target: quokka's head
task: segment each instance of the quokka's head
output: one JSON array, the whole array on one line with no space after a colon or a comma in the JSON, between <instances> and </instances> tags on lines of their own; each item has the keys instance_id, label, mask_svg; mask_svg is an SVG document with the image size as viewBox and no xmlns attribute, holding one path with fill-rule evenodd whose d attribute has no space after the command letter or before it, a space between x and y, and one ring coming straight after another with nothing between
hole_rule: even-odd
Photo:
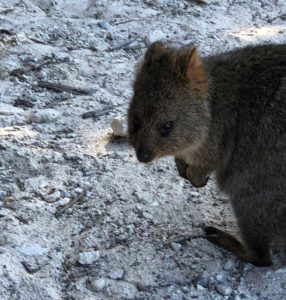
<instances>
[{"instance_id":1,"label":"quokka's head","mask_svg":"<svg viewBox=\"0 0 286 300\"><path fill-rule=\"evenodd\" d=\"M128 128L129 142L135 149L139 161L144 162L149 162L156 158L169 155L175 155L185 150L190 147L196 147L203 142L207 133L209 120L209 111L207 103L208 89L208 79L201 60L195 47L184 47L180 49L171 48L160 42L155 42L149 46L143 60L138 67L137 73L134 84L134 94L132 98L128 112Z\"/></svg>"}]
</instances>

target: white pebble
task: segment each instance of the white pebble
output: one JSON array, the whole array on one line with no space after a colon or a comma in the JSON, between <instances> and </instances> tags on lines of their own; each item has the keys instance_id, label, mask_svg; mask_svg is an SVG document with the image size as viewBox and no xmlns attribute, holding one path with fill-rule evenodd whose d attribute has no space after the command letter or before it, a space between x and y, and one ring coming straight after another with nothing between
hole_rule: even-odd
<instances>
[{"instance_id":1,"label":"white pebble","mask_svg":"<svg viewBox=\"0 0 286 300\"><path fill-rule=\"evenodd\" d=\"M101 279L98 279L91 283L92 290L93 288L96 291L102 291L107 285L106 281L102 278L99 278Z\"/></svg>"},{"instance_id":2,"label":"white pebble","mask_svg":"<svg viewBox=\"0 0 286 300\"><path fill-rule=\"evenodd\" d=\"M200 193L195 191L192 191L190 192L191 196L195 197L199 197L200 195Z\"/></svg>"},{"instance_id":3,"label":"white pebble","mask_svg":"<svg viewBox=\"0 0 286 300\"><path fill-rule=\"evenodd\" d=\"M172 242L171 245L172 249L176 251L179 251L182 247L182 245L178 243Z\"/></svg>"},{"instance_id":4,"label":"white pebble","mask_svg":"<svg viewBox=\"0 0 286 300\"><path fill-rule=\"evenodd\" d=\"M230 287L223 285L217 285L216 288L217 292L223 296L227 296L231 294L232 293L232 289Z\"/></svg>"},{"instance_id":5,"label":"white pebble","mask_svg":"<svg viewBox=\"0 0 286 300\"><path fill-rule=\"evenodd\" d=\"M40 256L46 253L47 251L47 249L42 247L41 245L34 243L27 243L23 244L20 250L20 252L24 254L24 255L31 256Z\"/></svg>"},{"instance_id":6,"label":"white pebble","mask_svg":"<svg viewBox=\"0 0 286 300\"><path fill-rule=\"evenodd\" d=\"M114 118L111 123L111 127L113 131L114 135L123 137L127 137L127 123L125 118Z\"/></svg>"},{"instance_id":7,"label":"white pebble","mask_svg":"<svg viewBox=\"0 0 286 300\"><path fill-rule=\"evenodd\" d=\"M68 204L70 202L70 198L62 198L62 199L58 201L55 203L55 207L63 206Z\"/></svg>"},{"instance_id":8,"label":"white pebble","mask_svg":"<svg viewBox=\"0 0 286 300\"><path fill-rule=\"evenodd\" d=\"M75 188L74 191L78 194L79 194L83 193L83 189L78 187L79 188Z\"/></svg>"},{"instance_id":9,"label":"white pebble","mask_svg":"<svg viewBox=\"0 0 286 300\"><path fill-rule=\"evenodd\" d=\"M215 277L218 282L222 282L223 278L223 275L221 274L217 274L216 277Z\"/></svg>"},{"instance_id":10,"label":"white pebble","mask_svg":"<svg viewBox=\"0 0 286 300\"><path fill-rule=\"evenodd\" d=\"M164 39L165 37L165 33L163 31L159 30L154 30L153 32L152 30L149 36L149 41L152 42L153 42Z\"/></svg>"},{"instance_id":11,"label":"white pebble","mask_svg":"<svg viewBox=\"0 0 286 300\"><path fill-rule=\"evenodd\" d=\"M112 270L109 274L109 278L115 280L121 279L122 278L124 274L124 270L120 269L114 269L116 270Z\"/></svg>"},{"instance_id":12,"label":"white pebble","mask_svg":"<svg viewBox=\"0 0 286 300\"><path fill-rule=\"evenodd\" d=\"M59 191L55 191L55 192L46 196L46 201L50 203L54 202L60 198L61 197L61 193Z\"/></svg>"},{"instance_id":13,"label":"white pebble","mask_svg":"<svg viewBox=\"0 0 286 300\"><path fill-rule=\"evenodd\" d=\"M152 197L148 195L141 195L143 196L138 196L138 200L142 203L147 204L151 204L153 201Z\"/></svg>"},{"instance_id":14,"label":"white pebble","mask_svg":"<svg viewBox=\"0 0 286 300\"><path fill-rule=\"evenodd\" d=\"M42 175L39 175L41 176L30 178L25 180L25 186L26 188L35 190L38 189L42 189L48 186L48 178Z\"/></svg>"},{"instance_id":15,"label":"white pebble","mask_svg":"<svg viewBox=\"0 0 286 300\"><path fill-rule=\"evenodd\" d=\"M143 212L142 215L145 219L152 220L153 219L153 215L147 212Z\"/></svg>"},{"instance_id":16,"label":"white pebble","mask_svg":"<svg viewBox=\"0 0 286 300\"><path fill-rule=\"evenodd\" d=\"M80 264L84 265L88 265L93 263L98 260L100 256L100 252L98 251L90 251L88 252L83 252L79 254L79 258L78 260Z\"/></svg>"},{"instance_id":17,"label":"white pebble","mask_svg":"<svg viewBox=\"0 0 286 300\"><path fill-rule=\"evenodd\" d=\"M38 111L32 114L31 117L31 121L37 123L48 123L56 121L60 116L61 115L57 110L51 109L45 109Z\"/></svg>"},{"instance_id":18,"label":"white pebble","mask_svg":"<svg viewBox=\"0 0 286 300\"><path fill-rule=\"evenodd\" d=\"M225 263L224 268L224 270L229 271L227 270L231 270L234 266L234 261L230 259Z\"/></svg>"},{"instance_id":19,"label":"white pebble","mask_svg":"<svg viewBox=\"0 0 286 300\"><path fill-rule=\"evenodd\" d=\"M24 110L13 106L5 103L0 103L0 115L13 115L20 114L24 112Z\"/></svg>"}]
</instances>

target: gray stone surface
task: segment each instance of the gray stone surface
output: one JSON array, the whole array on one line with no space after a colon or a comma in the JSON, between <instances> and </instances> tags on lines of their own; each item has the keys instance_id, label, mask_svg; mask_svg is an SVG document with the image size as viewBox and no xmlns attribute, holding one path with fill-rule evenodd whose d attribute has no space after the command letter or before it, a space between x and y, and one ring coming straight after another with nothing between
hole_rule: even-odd
<instances>
[{"instance_id":1,"label":"gray stone surface","mask_svg":"<svg viewBox=\"0 0 286 300\"><path fill-rule=\"evenodd\" d=\"M0 227L2 237L0 243L0 300L36 299L51 300L74 299L185 299L284 299L286 291L285 255L280 244L274 245L274 267L266 269L260 269L243 263L231 255L202 239L192 239L184 243L166 244L169 239L183 234L200 235L202 224L216 225L231 232L237 232L237 227L227 199L217 191L213 179L203 189L196 189L177 175L172 158L165 158L148 165L140 164L124 137L118 138L112 134L111 123L114 118L125 116L132 91L135 67L146 48L146 43L162 38L174 45L195 44L203 55L214 53L253 43L286 42L285 1L247 0L206 0L207 5L198 5L196 1L162 0L135 1L131 0L88 0L84 1L66 0L49 1L35 0L0 0L0 173ZM81 93L69 90L63 92L38 87L39 80L79 89ZM81 115L89 111L93 117L84 119Z\"/></svg>"}]
</instances>

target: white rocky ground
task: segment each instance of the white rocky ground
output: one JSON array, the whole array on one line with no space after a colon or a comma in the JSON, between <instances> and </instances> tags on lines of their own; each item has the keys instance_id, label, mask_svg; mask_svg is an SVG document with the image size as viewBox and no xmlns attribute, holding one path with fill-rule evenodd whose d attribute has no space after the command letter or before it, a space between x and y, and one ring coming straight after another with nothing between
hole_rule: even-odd
<instances>
[{"instance_id":1,"label":"white rocky ground","mask_svg":"<svg viewBox=\"0 0 286 300\"><path fill-rule=\"evenodd\" d=\"M281 245L274 248L274 267L266 269L258 268L242 263L231 255L199 238L183 244L165 242L171 237L182 233L201 234L201 223L215 224L233 231L237 229L226 198L219 194L211 181L207 187L197 190L177 175L172 159L164 159L150 165L139 164L125 139L112 137L110 123L115 116L124 116L132 92L131 85L134 74L134 66L150 41L162 39L179 44L196 43L203 55L257 42L286 42L286 0L206 0L207 5L199 5L196 1L162 0L122 0L118 1L98 0L0 0L0 178L1 182L0 193L1 204L0 219L0 299L173 299L286 299L286 256ZM82 89L74 92L60 92L44 87L46 82L63 84ZM102 116L90 118L94 111ZM90 112L82 118L82 113Z\"/></svg>"}]
</instances>

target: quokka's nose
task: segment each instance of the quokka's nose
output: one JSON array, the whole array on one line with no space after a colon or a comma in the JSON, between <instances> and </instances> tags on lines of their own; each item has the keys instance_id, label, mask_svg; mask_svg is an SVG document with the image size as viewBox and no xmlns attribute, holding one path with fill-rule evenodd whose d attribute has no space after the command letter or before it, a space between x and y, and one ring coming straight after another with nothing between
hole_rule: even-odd
<instances>
[{"instance_id":1,"label":"quokka's nose","mask_svg":"<svg viewBox=\"0 0 286 300\"><path fill-rule=\"evenodd\" d=\"M144 148L140 148L137 153L137 157L140 162L146 163L151 161L152 159L152 152L148 149Z\"/></svg>"}]
</instances>

